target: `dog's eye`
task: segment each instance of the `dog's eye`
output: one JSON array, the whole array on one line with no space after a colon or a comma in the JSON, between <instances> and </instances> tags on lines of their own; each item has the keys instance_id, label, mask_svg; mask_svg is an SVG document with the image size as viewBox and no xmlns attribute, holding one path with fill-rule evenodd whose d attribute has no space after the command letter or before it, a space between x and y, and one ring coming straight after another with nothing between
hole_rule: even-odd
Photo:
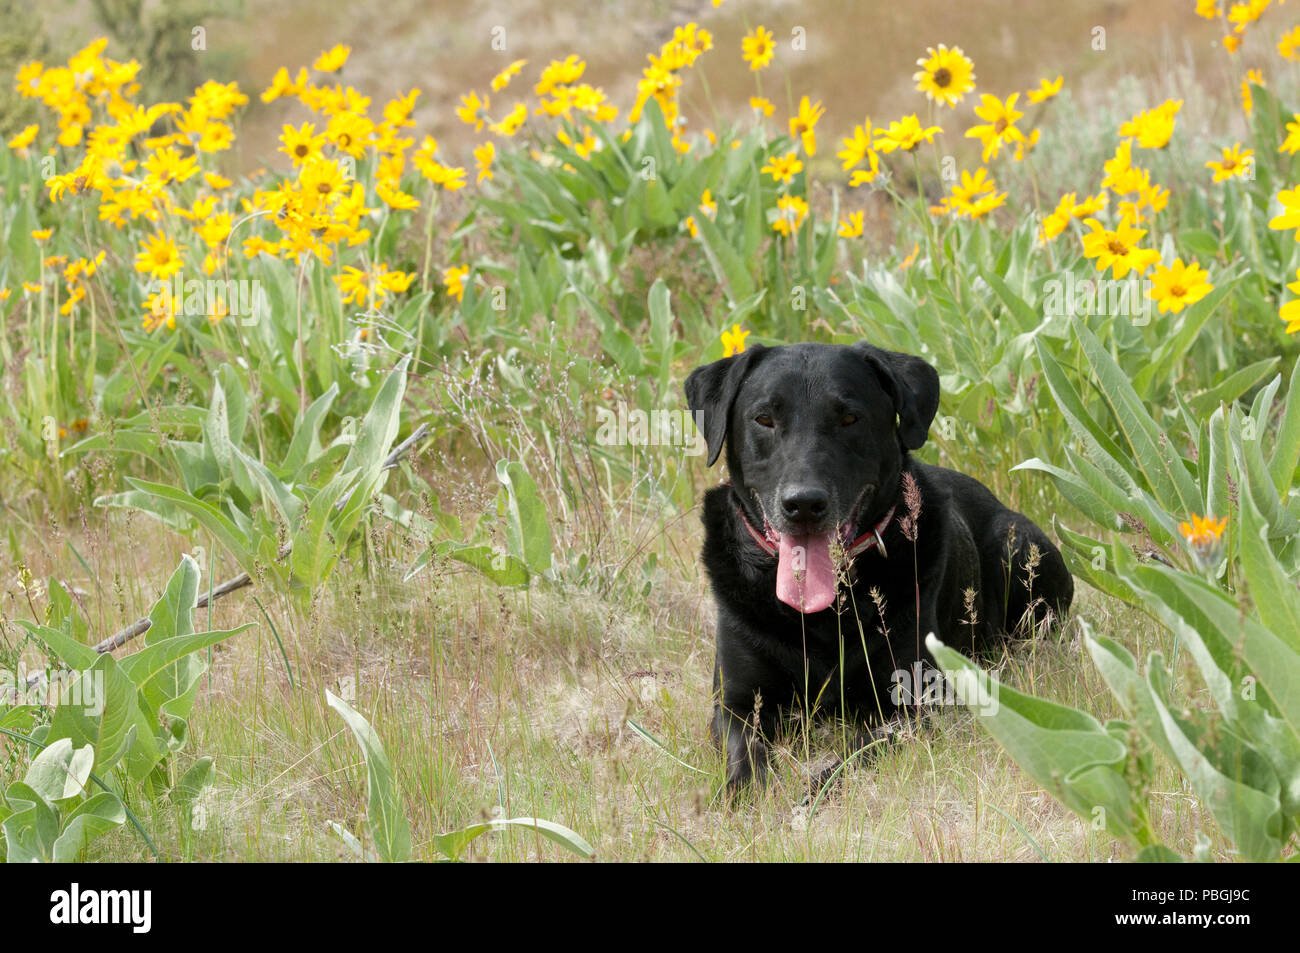
<instances>
[{"instance_id":1,"label":"dog's eye","mask_svg":"<svg viewBox=\"0 0 1300 953\"><path fill-rule=\"evenodd\" d=\"M771 428L774 426L774 422L771 416L767 414L761 414L754 417L755 422L766 428Z\"/></svg>"},{"instance_id":2,"label":"dog's eye","mask_svg":"<svg viewBox=\"0 0 1300 953\"><path fill-rule=\"evenodd\" d=\"M858 419L856 415L852 414L845 414L841 421L842 426L848 427L856 423Z\"/></svg>"}]
</instances>

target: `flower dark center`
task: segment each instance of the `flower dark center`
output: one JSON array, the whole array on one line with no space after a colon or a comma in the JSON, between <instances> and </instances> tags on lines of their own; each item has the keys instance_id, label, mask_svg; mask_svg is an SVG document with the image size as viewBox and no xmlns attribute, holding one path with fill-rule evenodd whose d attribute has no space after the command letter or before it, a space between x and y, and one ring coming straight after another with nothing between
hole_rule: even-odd
<instances>
[{"instance_id":1,"label":"flower dark center","mask_svg":"<svg viewBox=\"0 0 1300 953\"><path fill-rule=\"evenodd\" d=\"M1128 247L1123 242L1113 239L1108 242L1107 249L1113 254L1119 256L1127 255L1129 251Z\"/></svg>"},{"instance_id":2,"label":"flower dark center","mask_svg":"<svg viewBox=\"0 0 1300 953\"><path fill-rule=\"evenodd\" d=\"M942 67L935 71L932 77L934 83L937 87L946 88L952 81L952 75L949 69Z\"/></svg>"}]
</instances>

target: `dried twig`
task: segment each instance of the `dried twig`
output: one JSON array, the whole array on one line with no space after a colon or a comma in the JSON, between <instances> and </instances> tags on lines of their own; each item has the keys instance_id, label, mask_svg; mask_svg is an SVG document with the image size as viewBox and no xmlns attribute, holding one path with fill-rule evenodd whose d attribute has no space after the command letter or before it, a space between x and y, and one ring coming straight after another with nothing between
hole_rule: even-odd
<instances>
[{"instance_id":1,"label":"dried twig","mask_svg":"<svg viewBox=\"0 0 1300 953\"><path fill-rule=\"evenodd\" d=\"M395 468L400 460L412 446L426 434L428 428L426 424L421 424L407 439L393 449L381 465L381 471ZM341 512L353 494L355 486L341 498L335 506L336 512Z\"/></svg>"},{"instance_id":2,"label":"dried twig","mask_svg":"<svg viewBox=\"0 0 1300 953\"><path fill-rule=\"evenodd\" d=\"M120 647L130 640L146 632L152 625L150 618L143 618L95 645L95 650L102 654ZM204 608L212 601L238 589L251 585L252 578L245 572L215 587L210 594L205 592L196 600L195 609Z\"/></svg>"},{"instance_id":3,"label":"dried twig","mask_svg":"<svg viewBox=\"0 0 1300 953\"><path fill-rule=\"evenodd\" d=\"M113 651L132 639L148 631L152 624L150 618L143 618L93 646L97 652L102 653ZM197 600L194 609L207 608L209 602L253 584L248 572L242 573L214 587L211 592L202 594ZM380 467L385 470L395 468L400 460L428 431L427 424L421 424L408 438L392 450ZM292 546L284 545L278 555L282 559L290 553ZM350 490L337 506L340 511L351 495Z\"/></svg>"}]
</instances>

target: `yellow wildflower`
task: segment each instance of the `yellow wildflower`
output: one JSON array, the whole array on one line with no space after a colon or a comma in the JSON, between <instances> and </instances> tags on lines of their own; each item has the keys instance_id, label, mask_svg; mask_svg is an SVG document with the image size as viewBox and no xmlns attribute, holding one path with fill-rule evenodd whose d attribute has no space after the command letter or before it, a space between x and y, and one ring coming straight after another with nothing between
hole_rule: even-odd
<instances>
[{"instance_id":1,"label":"yellow wildflower","mask_svg":"<svg viewBox=\"0 0 1300 953\"><path fill-rule=\"evenodd\" d=\"M917 60L917 65L922 68L913 75L917 90L924 93L934 102L941 106L946 105L953 108L970 92L975 88L973 62L965 56L960 47L949 48L939 43L937 50L933 47L927 48L927 56Z\"/></svg>"},{"instance_id":2,"label":"yellow wildflower","mask_svg":"<svg viewBox=\"0 0 1300 953\"><path fill-rule=\"evenodd\" d=\"M750 64L751 71L758 71L768 66L774 56L775 46L773 34L760 25L751 33L742 38L742 59Z\"/></svg>"}]
</instances>

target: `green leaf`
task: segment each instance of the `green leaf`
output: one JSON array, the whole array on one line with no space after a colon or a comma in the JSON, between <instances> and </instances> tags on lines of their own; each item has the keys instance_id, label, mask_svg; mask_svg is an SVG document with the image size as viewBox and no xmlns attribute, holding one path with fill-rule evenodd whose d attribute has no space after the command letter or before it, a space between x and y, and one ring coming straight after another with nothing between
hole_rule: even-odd
<instances>
[{"instance_id":1,"label":"green leaf","mask_svg":"<svg viewBox=\"0 0 1300 953\"><path fill-rule=\"evenodd\" d=\"M1039 338L1034 342L1044 377L1057 405L1073 432L1088 447L1091 459L1105 474L1110 481L1128 493L1135 487L1134 479L1121 462L1125 456L1105 428L1094 419L1085 406L1081 397L1043 339Z\"/></svg>"},{"instance_id":2,"label":"green leaf","mask_svg":"<svg viewBox=\"0 0 1300 953\"><path fill-rule=\"evenodd\" d=\"M1278 493L1282 498L1286 498L1292 485L1297 466L1300 462L1300 362L1297 362L1288 384L1287 398L1275 438L1274 448L1269 460L1269 472Z\"/></svg>"},{"instance_id":3,"label":"green leaf","mask_svg":"<svg viewBox=\"0 0 1300 953\"><path fill-rule=\"evenodd\" d=\"M758 252L765 231L764 210L762 200L761 176L758 163L748 159L745 164L748 171L747 180L743 195L742 257L746 260L752 260ZM733 150L728 158L729 161L744 152L751 152L755 150Z\"/></svg>"},{"instance_id":4,"label":"green leaf","mask_svg":"<svg viewBox=\"0 0 1300 953\"><path fill-rule=\"evenodd\" d=\"M326 690L326 703L342 716L360 746L367 769L368 785L368 814L373 842L380 858L387 862L404 862L409 859L411 850L410 829L390 762L380 739L367 720L346 703Z\"/></svg>"},{"instance_id":5,"label":"green leaf","mask_svg":"<svg viewBox=\"0 0 1300 953\"><path fill-rule=\"evenodd\" d=\"M1241 610L1221 589L1195 576L1158 564L1139 565L1130 557L1119 568L1120 575L1140 594L1146 595L1149 607L1197 652L1196 658L1216 702L1227 715L1238 718L1263 702L1284 721L1290 734L1300 739L1300 657L1284 640ZM1238 702L1236 694L1246 673L1257 680L1261 697L1254 702Z\"/></svg>"},{"instance_id":6,"label":"green leaf","mask_svg":"<svg viewBox=\"0 0 1300 953\"><path fill-rule=\"evenodd\" d=\"M337 519L334 534L342 547L386 477L383 464L400 430L400 416L406 384L406 370L411 358L403 357L385 379L371 406L362 421L348 455L339 472L357 472L357 482Z\"/></svg>"},{"instance_id":7,"label":"green leaf","mask_svg":"<svg viewBox=\"0 0 1300 953\"><path fill-rule=\"evenodd\" d=\"M33 758L23 782L44 799L53 804L79 796L85 791L94 762L94 752L90 744L77 748L70 738L60 738L50 743Z\"/></svg>"},{"instance_id":8,"label":"green leaf","mask_svg":"<svg viewBox=\"0 0 1300 953\"><path fill-rule=\"evenodd\" d=\"M507 547L510 553L523 563L532 574L539 574L550 568L552 561L552 540L545 506L534 483L524 467L519 462L502 460L497 462L497 478L507 491Z\"/></svg>"},{"instance_id":9,"label":"green leaf","mask_svg":"<svg viewBox=\"0 0 1300 953\"><path fill-rule=\"evenodd\" d=\"M223 378L229 375L218 375L214 383L213 391L207 414L202 427L205 449L216 461L222 475L231 473L232 448L238 443L238 437L233 433L230 419L232 415L228 406L228 396L223 385Z\"/></svg>"},{"instance_id":10,"label":"green leaf","mask_svg":"<svg viewBox=\"0 0 1300 953\"><path fill-rule=\"evenodd\" d=\"M486 544L469 544L452 541L442 541L425 550L406 574L405 579L409 579L420 572L436 557L448 557L468 565L482 573L497 585L509 587L522 587L528 585L531 577L526 565L513 555L496 552Z\"/></svg>"},{"instance_id":11,"label":"green leaf","mask_svg":"<svg viewBox=\"0 0 1300 953\"><path fill-rule=\"evenodd\" d=\"M283 463L285 474L296 475L301 468L319 457L322 452L319 433L321 426L339 393L338 383L334 382L321 396L311 403L296 424L290 444Z\"/></svg>"},{"instance_id":12,"label":"green leaf","mask_svg":"<svg viewBox=\"0 0 1300 953\"><path fill-rule=\"evenodd\" d=\"M529 817L493 820L474 825L459 831L433 836L434 845L444 855L454 860L458 859L470 842L485 833L513 828L523 828L533 830L544 837L585 858L594 856L594 848L577 833L557 823Z\"/></svg>"},{"instance_id":13,"label":"green leaf","mask_svg":"<svg viewBox=\"0 0 1300 953\"><path fill-rule=\"evenodd\" d=\"M1179 863L1184 862L1184 858L1176 852L1164 845L1158 844L1151 844L1141 849L1136 856L1136 861L1140 863Z\"/></svg>"},{"instance_id":14,"label":"green leaf","mask_svg":"<svg viewBox=\"0 0 1300 953\"><path fill-rule=\"evenodd\" d=\"M968 659L942 643L931 632L926 639L927 648L954 687L959 701L977 714L980 721L1033 780L1081 817L1093 820L1095 808L1103 808L1106 827L1113 833L1134 843L1136 819L1131 796L1121 773L1127 752L1124 744L1109 734L1096 719L1086 713L1014 691L989 676Z\"/></svg>"},{"instance_id":15,"label":"green leaf","mask_svg":"<svg viewBox=\"0 0 1300 953\"><path fill-rule=\"evenodd\" d=\"M337 506L348 493L356 494L359 490L359 471L352 469L338 472L313 498L307 509L304 523L293 536L289 557L291 572L298 581L313 587L326 578L337 558L338 552L348 542L341 526L341 519L337 514Z\"/></svg>"},{"instance_id":16,"label":"green leaf","mask_svg":"<svg viewBox=\"0 0 1300 953\"><path fill-rule=\"evenodd\" d=\"M283 525L290 528L297 525L304 507L303 501L294 495L293 488L283 483L265 466L259 461L241 451L235 450L236 457L252 477L254 482L261 491L263 508L273 510Z\"/></svg>"},{"instance_id":17,"label":"green leaf","mask_svg":"<svg viewBox=\"0 0 1300 953\"><path fill-rule=\"evenodd\" d=\"M213 763L212 757L203 757L196 760L169 792L168 797L175 804L183 808L190 806L211 783Z\"/></svg>"},{"instance_id":18,"label":"green leaf","mask_svg":"<svg viewBox=\"0 0 1300 953\"><path fill-rule=\"evenodd\" d=\"M698 232L707 258L719 282L723 287L727 295L729 306L734 308L742 301L755 293L754 283L742 258L726 240L717 224L707 216L702 214L695 216Z\"/></svg>"},{"instance_id":19,"label":"green leaf","mask_svg":"<svg viewBox=\"0 0 1300 953\"><path fill-rule=\"evenodd\" d=\"M1269 538L1276 539L1287 538L1300 531L1300 521L1283 504L1269 475L1262 451L1260 430L1264 424L1257 421L1256 434L1252 439L1243 435L1243 420L1239 409L1234 406L1229 421L1229 438L1238 471L1267 523Z\"/></svg>"},{"instance_id":20,"label":"green leaf","mask_svg":"<svg viewBox=\"0 0 1300 953\"><path fill-rule=\"evenodd\" d=\"M135 712L135 722L131 728L132 739L120 764L130 779L138 783L150 777L166 754L167 750L159 745L158 735L165 730L160 726L157 714L150 717L137 701Z\"/></svg>"},{"instance_id":21,"label":"green leaf","mask_svg":"<svg viewBox=\"0 0 1300 953\"><path fill-rule=\"evenodd\" d=\"M1184 229L1179 232L1177 239L1181 246L1195 257L1206 260L1218 259L1220 250L1219 238L1208 230L1202 229Z\"/></svg>"},{"instance_id":22,"label":"green leaf","mask_svg":"<svg viewBox=\"0 0 1300 953\"><path fill-rule=\"evenodd\" d=\"M53 846L59 835L59 821L57 813L41 794L23 782L14 782L6 788L5 797L12 812L0 825L3 829L7 863L49 862L53 857Z\"/></svg>"},{"instance_id":23,"label":"green leaf","mask_svg":"<svg viewBox=\"0 0 1300 953\"><path fill-rule=\"evenodd\" d=\"M1177 764L1177 757L1166 737L1158 711L1146 680L1138 673L1135 659L1122 645L1107 637L1094 635L1091 625L1083 621L1085 644L1094 663L1125 714L1145 736L1173 762Z\"/></svg>"},{"instance_id":24,"label":"green leaf","mask_svg":"<svg viewBox=\"0 0 1300 953\"><path fill-rule=\"evenodd\" d=\"M1069 529L1053 515L1051 524L1062 543L1062 553L1071 572L1098 590L1130 604L1136 604L1140 601L1131 588L1114 574L1112 562L1112 547L1103 545L1098 541ZM1099 558L1103 565L1099 568L1095 564Z\"/></svg>"},{"instance_id":25,"label":"green leaf","mask_svg":"<svg viewBox=\"0 0 1300 953\"><path fill-rule=\"evenodd\" d=\"M1014 292L1003 278L990 268L980 267L979 273L993 290L1014 319L1021 333L1033 332L1041 323L1040 315L1021 297Z\"/></svg>"},{"instance_id":26,"label":"green leaf","mask_svg":"<svg viewBox=\"0 0 1300 953\"><path fill-rule=\"evenodd\" d=\"M1219 383L1189 398L1188 403L1193 412L1200 418L1208 414L1221 403L1231 404L1270 373L1281 358L1274 356L1251 364L1232 373Z\"/></svg>"},{"instance_id":27,"label":"green leaf","mask_svg":"<svg viewBox=\"0 0 1300 953\"><path fill-rule=\"evenodd\" d=\"M1208 514L1229 513L1230 490L1229 485L1231 456L1229 424L1222 405L1211 414L1207 424L1206 437L1208 444L1208 459L1206 495ZM1206 449L1202 448L1201 453L1206 454Z\"/></svg>"},{"instance_id":28,"label":"green leaf","mask_svg":"<svg viewBox=\"0 0 1300 953\"><path fill-rule=\"evenodd\" d=\"M151 624L145 635L146 644L152 644L182 635L193 634L192 613L197 600L200 571L194 558L187 554L183 554L164 591L150 610L149 617Z\"/></svg>"},{"instance_id":29,"label":"green leaf","mask_svg":"<svg viewBox=\"0 0 1300 953\"><path fill-rule=\"evenodd\" d=\"M166 502L194 517L202 528L218 540L244 571L251 575L257 572L253 553L249 547L249 540L230 519L214 506L182 490L163 484L127 477L126 482L142 493ZM102 497L95 501L97 505L120 505L112 497Z\"/></svg>"},{"instance_id":30,"label":"green leaf","mask_svg":"<svg viewBox=\"0 0 1300 953\"><path fill-rule=\"evenodd\" d=\"M1182 459L1175 454L1172 445L1153 421L1126 375L1085 324L1076 318L1072 318L1072 326L1086 358L1097 378L1098 391L1110 409L1116 424L1132 452L1132 456L1152 493L1168 512L1195 513L1201 505L1200 494Z\"/></svg>"},{"instance_id":31,"label":"green leaf","mask_svg":"<svg viewBox=\"0 0 1300 953\"><path fill-rule=\"evenodd\" d=\"M30 233L40 227L35 208L30 196L15 201L7 210L9 221L6 239L7 260L12 263L7 282L16 285L22 281L39 282L41 275L41 248L31 237Z\"/></svg>"},{"instance_id":32,"label":"green leaf","mask_svg":"<svg viewBox=\"0 0 1300 953\"><path fill-rule=\"evenodd\" d=\"M102 654L88 670L77 673L77 680L67 688L52 716L49 739L68 738L78 748L89 744L95 752L93 770L102 776L125 755L134 737L131 730L136 718L137 694L135 684L119 668L112 655Z\"/></svg>"},{"instance_id":33,"label":"green leaf","mask_svg":"<svg viewBox=\"0 0 1300 953\"><path fill-rule=\"evenodd\" d=\"M1170 745L1195 792L1247 860L1277 860L1281 849L1282 820L1278 779L1262 756L1226 731L1216 731L1217 742L1191 722L1172 713L1162 666L1149 666L1147 675L1152 697Z\"/></svg>"},{"instance_id":34,"label":"green leaf","mask_svg":"<svg viewBox=\"0 0 1300 953\"><path fill-rule=\"evenodd\" d=\"M156 460L159 456L160 442L158 435L147 431L134 431L123 428L111 432L94 434L61 451L60 458L95 451L130 453Z\"/></svg>"},{"instance_id":35,"label":"green leaf","mask_svg":"<svg viewBox=\"0 0 1300 953\"><path fill-rule=\"evenodd\" d=\"M1283 571L1267 541L1269 527L1254 499L1251 483L1246 481L1241 509L1242 529L1240 543L1241 565L1261 621L1296 653L1300 653L1300 591L1293 580ZM1300 667L1300 655L1296 655L1295 662Z\"/></svg>"},{"instance_id":36,"label":"green leaf","mask_svg":"<svg viewBox=\"0 0 1300 953\"><path fill-rule=\"evenodd\" d=\"M689 165L685 175L673 185L669 192L669 196L678 215L683 218L697 213L704 192L720 167L720 160L724 158L720 152Z\"/></svg>"},{"instance_id":37,"label":"green leaf","mask_svg":"<svg viewBox=\"0 0 1300 953\"><path fill-rule=\"evenodd\" d=\"M673 318L670 303L670 291L661 278L657 277L648 294L648 305L650 317L650 339L652 347L661 355L666 357L671 341Z\"/></svg>"},{"instance_id":38,"label":"green leaf","mask_svg":"<svg viewBox=\"0 0 1300 953\"><path fill-rule=\"evenodd\" d=\"M645 363L640 346L634 337L611 320L605 327L601 335L600 342L603 349L625 373L631 376L639 375L643 371Z\"/></svg>"},{"instance_id":39,"label":"green leaf","mask_svg":"<svg viewBox=\"0 0 1300 953\"><path fill-rule=\"evenodd\" d=\"M88 634L89 624L65 587L56 579L51 577L48 582L47 589L48 605L46 622L83 642ZM74 548L69 543L69 547L82 563L83 567L89 569Z\"/></svg>"},{"instance_id":40,"label":"green leaf","mask_svg":"<svg viewBox=\"0 0 1300 953\"><path fill-rule=\"evenodd\" d=\"M67 863L76 861L84 849L96 838L125 824L126 815L123 803L115 793L103 791L87 799L68 814L62 832L53 843L51 860L56 863Z\"/></svg>"},{"instance_id":41,"label":"green leaf","mask_svg":"<svg viewBox=\"0 0 1300 953\"><path fill-rule=\"evenodd\" d=\"M744 322L758 307L764 300L767 294L767 289L763 288L741 302L727 314L720 324L723 329L729 329L732 325Z\"/></svg>"},{"instance_id":42,"label":"green leaf","mask_svg":"<svg viewBox=\"0 0 1300 953\"><path fill-rule=\"evenodd\" d=\"M1045 472L1052 476L1057 488L1068 501L1096 524L1110 530L1119 530L1122 525L1112 498L1109 500L1098 493L1078 475L1037 458L1033 458L1012 468L1011 473L1024 470Z\"/></svg>"},{"instance_id":43,"label":"green leaf","mask_svg":"<svg viewBox=\"0 0 1300 953\"><path fill-rule=\"evenodd\" d=\"M399 431L401 401L405 391L406 371L410 358L404 356L385 378L374 400L362 421L350 451L341 469L359 468L364 471L376 468L387 455Z\"/></svg>"},{"instance_id":44,"label":"green leaf","mask_svg":"<svg viewBox=\"0 0 1300 953\"><path fill-rule=\"evenodd\" d=\"M145 708L153 714L164 704L181 697L190 690L197 675L192 669L178 670L174 664L193 654L251 628L256 623L247 623L233 630L216 630L173 637L164 641L153 643L119 661L120 668L134 682L141 694L142 700L151 703ZM194 662L203 663L197 657Z\"/></svg>"},{"instance_id":45,"label":"green leaf","mask_svg":"<svg viewBox=\"0 0 1300 953\"><path fill-rule=\"evenodd\" d=\"M353 854L359 860L370 862L377 860L377 855L372 851L366 851L359 839L339 823L335 821L328 821L327 826Z\"/></svg>"},{"instance_id":46,"label":"green leaf","mask_svg":"<svg viewBox=\"0 0 1300 953\"><path fill-rule=\"evenodd\" d=\"M39 626L27 620L15 619L14 622L21 627L32 637L44 645L70 668L81 671L93 668L100 654L92 647L79 642L63 633L45 626Z\"/></svg>"}]
</instances>

